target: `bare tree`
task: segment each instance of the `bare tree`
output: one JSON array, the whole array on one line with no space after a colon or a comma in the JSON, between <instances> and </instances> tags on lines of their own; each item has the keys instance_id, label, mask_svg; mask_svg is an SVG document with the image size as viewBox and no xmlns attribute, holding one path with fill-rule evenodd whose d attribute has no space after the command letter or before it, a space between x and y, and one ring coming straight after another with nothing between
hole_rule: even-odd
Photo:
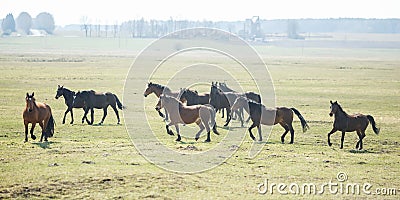
<instances>
[{"instance_id":1,"label":"bare tree","mask_svg":"<svg viewBox=\"0 0 400 200\"><path fill-rule=\"evenodd\" d=\"M88 37L88 32L91 26L89 20L87 16L82 16L81 19L82 26L81 29L85 31L85 36ZM90 31L91 33L91 30Z\"/></svg>"}]
</instances>

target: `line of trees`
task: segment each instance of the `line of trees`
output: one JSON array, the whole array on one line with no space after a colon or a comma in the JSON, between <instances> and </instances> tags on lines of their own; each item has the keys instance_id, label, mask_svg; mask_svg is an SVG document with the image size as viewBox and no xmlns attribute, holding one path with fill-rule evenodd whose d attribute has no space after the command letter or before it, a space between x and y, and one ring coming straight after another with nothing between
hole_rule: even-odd
<instances>
[{"instance_id":1,"label":"line of trees","mask_svg":"<svg viewBox=\"0 0 400 200\"><path fill-rule=\"evenodd\" d=\"M10 35L14 32L18 32L25 35L30 35L31 33L31 29L36 29L45 31L48 34L53 34L53 33L55 29L55 24L53 16L50 13L44 12L39 13L36 17L37 18L32 18L30 14L26 12L21 12L15 20L13 14L7 14L7 16L3 19L1 24L2 34L5 35Z\"/></svg>"}]
</instances>

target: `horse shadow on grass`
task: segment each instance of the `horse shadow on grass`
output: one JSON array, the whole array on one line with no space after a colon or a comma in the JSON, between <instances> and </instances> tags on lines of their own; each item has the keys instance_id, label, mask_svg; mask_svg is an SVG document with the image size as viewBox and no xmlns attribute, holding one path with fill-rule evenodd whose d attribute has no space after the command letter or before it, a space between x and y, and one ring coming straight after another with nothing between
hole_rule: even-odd
<instances>
[{"instance_id":1,"label":"horse shadow on grass","mask_svg":"<svg viewBox=\"0 0 400 200\"><path fill-rule=\"evenodd\" d=\"M366 149L360 150L352 149L348 151L350 152L348 153L359 154L375 154L379 152L373 151Z\"/></svg>"},{"instance_id":2,"label":"horse shadow on grass","mask_svg":"<svg viewBox=\"0 0 400 200\"><path fill-rule=\"evenodd\" d=\"M56 142L49 141L45 142L37 142L31 143L38 146L42 148L43 149L47 149L51 148L51 144L55 144L60 142Z\"/></svg>"}]
</instances>

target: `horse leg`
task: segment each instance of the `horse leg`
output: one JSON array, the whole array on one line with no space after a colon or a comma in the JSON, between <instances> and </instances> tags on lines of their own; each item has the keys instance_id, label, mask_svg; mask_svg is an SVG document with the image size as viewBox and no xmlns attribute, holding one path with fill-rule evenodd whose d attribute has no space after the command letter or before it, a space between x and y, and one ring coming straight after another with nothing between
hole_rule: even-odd
<instances>
[{"instance_id":1,"label":"horse leg","mask_svg":"<svg viewBox=\"0 0 400 200\"><path fill-rule=\"evenodd\" d=\"M107 105L104 109L103 107L103 116L99 124L99 125L103 124L104 120L107 115L107 110L108 106Z\"/></svg>"},{"instance_id":2,"label":"horse leg","mask_svg":"<svg viewBox=\"0 0 400 200\"><path fill-rule=\"evenodd\" d=\"M260 124L256 127L258 128L259 140L261 143L262 139L261 126L261 124Z\"/></svg>"},{"instance_id":3,"label":"horse leg","mask_svg":"<svg viewBox=\"0 0 400 200\"><path fill-rule=\"evenodd\" d=\"M34 141L36 138L36 136L34 134L34 129L36 125L36 123L31 123L32 125L30 132L31 137Z\"/></svg>"},{"instance_id":4,"label":"horse leg","mask_svg":"<svg viewBox=\"0 0 400 200\"><path fill-rule=\"evenodd\" d=\"M254 122L253 123L249 128L248 130L251 138L255 141L256 140L254 136L255 135L253 135L251 130L255 127L257 126Z\"/></svg>"},{"instance_id":5,"label":"horse leg","mask_svg":"<svg viewBox=\"0 0 400 200\"><path fill-rule=\"evenodd\" d=\"M167 121L169 120L169 115L166 109L164 109L165 113L165 117L164 120Z\"/></svg>"},{"instance_id":6,"label":"horse leg","mask_svg":"<svg viewBox=\"0 0 400 200\"><path fill-rule=\"evenodd\" d=\"M91 122L90 124L91 126L94 122L94 108L92 108L90 109L91 115Z\"/></svg>"},{"instance_id":7,"label":"horse leg","mask_svg":"<svg viewBox=\"0 0 400 200\"><path fill-rule=\"evenodd\" d=\"M47 141L47 137L45 133L44 125L42 121L40 121L39 124L42 130L41 139L40 137L40 141L41 143L44 137L46 142Z\"/></svg>"},{"instance_id":8,"label":"horse leg","mask_svg":"<svg viewBox=\"0 0 400 200\"><path fill-rule=\"evenodd\" d=\"M84 114L82 118L82 125L84 122L86 118L86 122L89 124L90 124L89 119L88 121L87 116L89 109L88 108L84 108Z\"/></svg>"},{"instance_id":9,"label":"horse leg","mask_svg":"<svg viewBox=\"0 0 400 200\"><path fill-rule=\"evenodd\" d=\"M224 118L224 108L223 108L219 111L222 112L222 117L220 118Z\"/></svg>"},{"instance_id":10,"label":"horse leg","mask_svg":"<svg viewBox=\"0 0 400 200\"><path fill-rule=\"evenodd\" d=\"M294 142L294 130L292 124L289 124L291 125L287 125L289 126L289 130L291 134L291 140L289 144L293 144Z\"/></svg>"},{"instance_id":11,"label":"horse leg","mask_svg":"<svg viewBox=\"0 0 400 200\"><path fill-rule=\"evenodd\" d=\"M226 108L227 114L226 115L227 119L225 125L223 126L228 126L229 123L231 119L231 112L230 108Z\"/></svg>"},{"instance_id":12,"label":"horse leg","mask_svg":"<svg viewBox=\"0 0 400 200\"><path fill-rule=\"evenodd\" d=\"M175 126L176 131L178 136L176 140L177 142L181 141L180 130L179 131L179 126L177 123Z\"/></svg>"},{"instance_id":13,"label":"horse leg","mask_svg":"<svg viewBox=\"0 0 400 200\"><path fill-rule=\"evenodd\" d=\"M73 115L73 109L71 107L70 113L71 117L71 121L70 124L73 124L74 120Z\"/></svg>"},{"instance_id":14,"label":"horse leg","mask_svg":"<svg viewBox=\"0 0 400 200\"><path fill-rule=\"evenodd\" d=\"M241 123L241 127L244 127L244 121L242 117L242 113L243 113L243 108L241 108L241 111L240 110L238 116L239 116L239 119ZM241 112L241 113L240 113Z\"/></svg>"},{"instance_id":15,"label":"horse leg","mask_svg":"<svg viewBox=\"0 0 400 200\"><path fill-rule=\"evenodd\" d=\"M25 133L25 138L24 142L28 142L28 136L27 138L28 132L28 122L24 121Z\"/></svg>"},{"instance_id":16,"label":"horse leg","mask_svg":"<svg viewBox=\"0 0 400 200\"><path fill-rule=\"evenodd\" d=\"M118 122L116 123L119 124L120 124L120 120L118 111L115 105L114 105L110 107L114 108L113 109L117 117Z\"/></svg>"},{"instance_id":17,"label":"horse leg","mask_svg":"<svg viewBox=\"0 0 400 200\"><path fill-rule=\"evenodd\" d=\"M332 144L330 140L330 136L338 130L334 128L328 133L328 145L331 146L332 146Z\"/></svg>"},{"instance_id":18,"label":"horse leg","mask_svg":"<svg viewBox=\"0 0 400 200\"><path fill-rule=\"evenodd\" d=\"M174 134L169 128L169 126L172 124L170 123L166 125L167 134L171 135L175 135Z\"/></svg>"},{"instance_id":19,"label":"horse leg","mask_svg":"<svg viewBox=\"0 0 400 200\"><path fill-rule=\"evenodd\" d=\"M282 134L281 139L281 143L284 144L284 139L286 135L289 131L290 129L287 125L282 122L280 123L279 123L285 130L286 131Z\"/></svg>"},{"instance_id":20,"label":"horse leg","mask_svg":"<svg viewBox=\"0 0 400 200\"><path fill-rule=\"evenodd\" d=\"M205 128L203 124L204 123L199 122L201 123L198 123L198 125L200 129L196 134L195 137L196 142L200 137L200 135Z\"/></svg>"},{"instance_id":21,"label":"horse leg","mask_svg":"<svg viewBox=\"0 0 400 200\"><path fill-rule=\"evenodd\" d=\"M363 140L362 142L363 138L367 135L365 135L365 131L363 131L362 130L360 139L359 143L360 141L360 146L359 150L362 150L363 148Z\"/></svg>"},{"instance_id":22,"label":"horse leg","mask_svg":"<svg viewBox=\"0 0 400 200\"><path fill-rule=\"evenodd\" d=\"M211 142L210 135L210 128L207 120L207 123L206 121L202 121L204 122L207 133L207 139L203 142Z\"/></svg>"},{"instance_id":23,"label":"horse leg","mask_svg":"<svg viewBox=\"0 0 400 200\"><path fill-rule=\"evenodd\" d=\"M342 131L341 142L340 150L341 149L343 149L344 138L345 136L345 131Z\"/></svg>"},{"instance_id":24,"label":"horse leg","mask_svg":"<svg viewBox=\"0 0 400 200\"><path fill-rule=\"evenodd\" d=\"M357 141L355 149L359 149L359 147L361 139L361 132L362 131L358 130L356 131L359 138L359 141Z\"/></svg>"},{"instance_id":25,"label":"horse leg","mask_svg":"<svg viewBox=\"0 0 400 200\"><path fill-rule=\"evenodd\" d=\"M62 119L62 124L65 124L66 115L68 114L69 110L69 109L68 107L64 114L63 121Z\"/></svg>"}]
</instances>

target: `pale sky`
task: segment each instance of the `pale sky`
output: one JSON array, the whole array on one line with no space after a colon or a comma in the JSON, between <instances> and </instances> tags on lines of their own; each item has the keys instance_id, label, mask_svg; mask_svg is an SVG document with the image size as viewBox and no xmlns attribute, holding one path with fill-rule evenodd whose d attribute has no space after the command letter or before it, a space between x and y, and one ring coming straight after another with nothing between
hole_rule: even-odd
<instances>
[{"instance_id":1,"label":"pale sky","mask_svg":"<svg viewBox=\"0 0 400 200\"><path fill-rule=\"evenodd\" d=\"M284 19L307 18L400 18L400 0L286 0L197 0L193 1L187 0L142 0L138 1L134 0L106 0L102 1L74 0L0 0L0 18L4 18L8 13L12 13L15 19L22 11L28 12L33 18L41 12L48 12L52 14L55 20L56 25L80 24L83 16L87 16L91 23L113 24L116 22L120 23L132 19L158 19L165 20L169 19L210 20L216 21L221 20L231 21L242 20L256 16L260 16L261 19Z\"/></svg>"}]
</instances>

